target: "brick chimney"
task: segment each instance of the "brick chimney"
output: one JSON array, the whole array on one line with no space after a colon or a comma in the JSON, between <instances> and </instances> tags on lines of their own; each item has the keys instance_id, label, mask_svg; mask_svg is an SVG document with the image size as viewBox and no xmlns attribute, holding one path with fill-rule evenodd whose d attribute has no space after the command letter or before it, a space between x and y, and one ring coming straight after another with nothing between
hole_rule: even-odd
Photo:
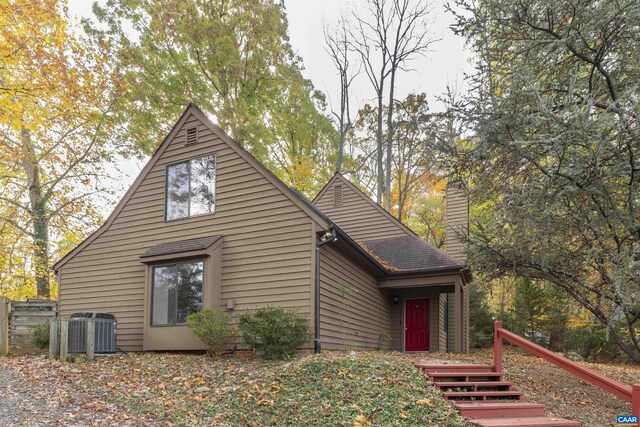
<instances>
[{"instance_id":1,"label":"brick chimney","mask_svg":"<svg viewBox=\"0 0 640 427\"><path fill-rule=\"evenodd\" d=\"M469 208L466 187L460 178L453 178L447 183L446 192L446 208L445 213L446 229L445 240L446 252L455 259L462 263L466 263L467 258L465 253L469 224Z\"/></svg>"}]
</instances>

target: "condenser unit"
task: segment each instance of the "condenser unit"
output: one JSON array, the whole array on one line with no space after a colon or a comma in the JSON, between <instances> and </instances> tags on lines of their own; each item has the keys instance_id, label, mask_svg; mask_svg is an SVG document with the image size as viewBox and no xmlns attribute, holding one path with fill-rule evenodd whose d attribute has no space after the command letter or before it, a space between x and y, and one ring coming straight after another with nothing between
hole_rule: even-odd
<instances>
[{"instance_id":1,"label":"condenser unit","mask_svg":"<svg viewBox=\"0 0 640 427\"><path fill-rule=\"evenodd\" d=\"M80 312L78 313L73 313L68 320L68 349L69 353L86 353L87 335L87 322L92 319L95 325L95 339L94 354L112 354L116 352L116 319L114 315L109 313L89 312Z\"/></svg>"}]
</instances>

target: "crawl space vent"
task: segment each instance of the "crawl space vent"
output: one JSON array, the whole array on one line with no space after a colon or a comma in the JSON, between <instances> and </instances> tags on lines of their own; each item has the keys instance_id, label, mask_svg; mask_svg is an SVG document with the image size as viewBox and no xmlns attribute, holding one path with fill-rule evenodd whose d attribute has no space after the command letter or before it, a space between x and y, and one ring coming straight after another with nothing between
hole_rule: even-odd
<instances>
[{"instance_id":1,"label":"crawl space vent","mask_svg":"<svg viewBox=\"0 0 640 427\"><path fill-rule=\"evenodd\" d=\"M197 143L197 128L193 127L195 128L191 128L187 129L187 144Z\"/></svg>"}]
</instances>

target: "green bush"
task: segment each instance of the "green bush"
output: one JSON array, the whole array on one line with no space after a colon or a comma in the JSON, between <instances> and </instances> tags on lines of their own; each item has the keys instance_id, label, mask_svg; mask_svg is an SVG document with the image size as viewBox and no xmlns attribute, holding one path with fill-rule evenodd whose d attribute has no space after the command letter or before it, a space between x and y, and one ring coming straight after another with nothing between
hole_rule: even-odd
<instances>
[{"instance_id":1,"label":"green bush","mask_svg":"<svg viewBox=\"0 0 640 427\"><path fill-rule=\"evenodd\" d=\"M493 336L494 322L491 311L489 307L489 297L482 281L473 282L469 286L469 312L470 318L469 331L471 346L475 348L490 347L493 343Z\"/></svg>"},{"instance_id":2,"label":"green bush","mask_svg":"<svg viewBox=\"0 0 640 427\"><path fill-rule=\"evenodd\" d=\"M50 333L49 332L49 323L48 322L35 325L30 328L31 332L31 340L34 345L39 349L43 350L48 348L49 346Z\"/></svg>"},{"instance_id":3,"label":"green bush","mask_svg":"<svg viewBox=\"0 0 640 427\"><path fill-rule=\"evenodd\" d=\"M208 354L213 357L218 356L225 351L227 351L237 335L234 328L231 323L231 319L229 315L221 310L215 309L205 309L198 312L193 313L187 316L186 322L188 327L200 338L205 345Z\"/></svg>"},{"instance_id":4,"label":"green bush","mask_svg":"<svg viewBox=\"0 0 640 427\"><path fill-rule=\"evenodd\" d=\"M292 311L286 311L279 307L265 307L251 313L246 313L240 316L239 327L242 332L244 343L255 350L257 354L267 359L282 359L290 357L295 354L296 350L309 339L308 319Z\"/></svg>"},{"instance_id":5,"label":"green bush","mask_svg":"<svg viewBox=\"0 0 640 427\"><path fill-rule=\"evenodd\" d=\"M582 326L571 328L567 333L567 351L575 351L584 358L596 362L610 362L620 360L625 360L625 356L613 339L609 339L607 335L606 328L600 325L592 325L590 326ZM617 325L619 335L624 336L625 332L623 324Z\"/></svg>"}]
</instances>

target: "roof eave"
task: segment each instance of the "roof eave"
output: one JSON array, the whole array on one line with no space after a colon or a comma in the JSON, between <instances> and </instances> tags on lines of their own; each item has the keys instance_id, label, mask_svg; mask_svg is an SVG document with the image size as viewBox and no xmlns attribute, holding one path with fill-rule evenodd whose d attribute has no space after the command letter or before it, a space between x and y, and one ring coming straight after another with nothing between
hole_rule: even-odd
<instances>
[{"instance_id":1,"label":"roof eave","mask_svg":"<svg viewBox=\"0 0 640 427\"><path fill-rule=\"evenodd\" d=\"M456 266L448 266L429 268L425 269L405 270L389 271L388 276L394 278L409 277L429 275L460 274L464 275L465 282L469 283L474 279L468 267L461 265Z\"/></svg>"},{"instance_id":2,"label":"roof eave","mask_svg":"<svg viewBox=\"0 0 640 427\"><path fill-rule=\"evenodd\" d=\"M333 222L332 226L336 232L336 235L344 241L357 252L361 255L374 267L381 273L385 276L389 276L389 270L382 265L347 234L347 233L340 229L341 228L334 223Z\"/></svg>"}]
</instances>

